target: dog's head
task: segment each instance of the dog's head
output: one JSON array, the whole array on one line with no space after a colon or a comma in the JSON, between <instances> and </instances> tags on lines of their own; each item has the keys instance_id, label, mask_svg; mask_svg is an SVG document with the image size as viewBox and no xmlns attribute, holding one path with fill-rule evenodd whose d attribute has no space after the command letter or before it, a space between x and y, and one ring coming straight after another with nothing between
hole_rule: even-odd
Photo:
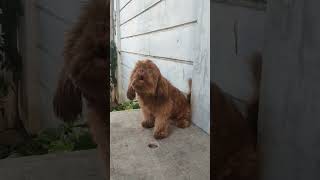
<instances>
[{"instance_id":1,"label":"dog's head","mask_svg":"<svg viewBox=\"0 0 320 180\"><path fill-rule=\"evenodd\" d=\"M134 99L136 91L139 94L143 95L152 96L164 96L165 94L165 84L160 72L159 68L150 60L141 60L137 62L135 67L132 72L130 79L128 91L126 96L130 99Z\"/></svg>"}]
</instances>

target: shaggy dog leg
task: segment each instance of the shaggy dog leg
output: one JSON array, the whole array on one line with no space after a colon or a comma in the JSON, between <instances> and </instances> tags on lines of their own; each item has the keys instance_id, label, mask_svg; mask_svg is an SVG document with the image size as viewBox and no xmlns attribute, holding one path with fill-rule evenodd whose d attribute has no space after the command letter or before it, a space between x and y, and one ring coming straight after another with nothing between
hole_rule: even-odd
<instances>
[{"instance_id":1,"label":"shaggy dog leg","mask_svg":"<svg viewBox=\"0 0 320 180\"><path fill-rule=\"evenodd\" d=\"M159 109L160 110L155 116L155 123L154 134L154 138L158 139L162 139L167 137L169 133L169 123L170 125L169 119L171 114L170 113L172 108L172 104L168 103L162 105L161 106Z\"/></svg>"},{"instance_id":2,"label":"shaggy dog leg","mask_svg":"<svg viewBox=\"0 0 320 180\"><path fill-rule=\"evenodd\" d=\"M169 133L168 131L169 129L169 122L168 122L169 120L167 116L157 116L156 120L155 121L155 125L154 134L153 134L155 139L162 139L167 137Z\"/></svg>"},{"instance_id":3,"label":"shaggy dog leg","mask_svg":"<svg viewBox=\"0 0 320 180\"><path fill-rule=\"evenodd\" d=\"M108 166L107 162L109 162L109 155L108 157L109 152L106 151L108 151L107 144L109 143L107 135L108 130L107 126L106 117L106 112L97 111L97 110L98 109L89 107L88 110L88 122L92 136L98 147L98 150L103 160L104 160L105 166L106 167ZM108 176L109 173L109 168L106 168L106 172Z\"/></svg>"},{"instance_id":4,"label":"shaggy dog leg","mask_svg":"<svg viewBox=\"0 0 320 180\"><path fill-rule=\"evenodd\" d=\"M89 0L83 8L80 16L70 30L66 33L63 53L64 59L63 71L61 73L58 85L53 102L55 115L65 121L75 121L82 112L82 99L87 100L89 113L87 117L91 132L101 154L106 166L106 178L109 177L109 149L107 149L109 142L108 133L109 135L109 123L107 123L107 105L109 98L107 94L108 75L109 57L109 41L110 27L109 23L110 11L110 0Z\"/></svg>"},{"instance_id":5,"label":"shaggy dog leg","mask_svg":"<svg viewBox=\"0 0 320 180\"><path fill-rule=\"evenodd\" d=\"M149 112L151 111L149 111L144 108L142 108L143 120L141 124L144 128L150 128L154 127L155 119L155 117Z\"/></svg>"},{"instance_id":6,"label":"shaggy dog leg","mask_svg":"<svg viewBox=\"0 0 320 180\"><path fill-rule=\"evenodd\" d=\"M185 115L179 118L177 118L176 122L176 126L180 128L186 128L190 126L191 124L190 115L190 111L188 111L188 112L184 114Z\"/></svg>"}]
</instances>

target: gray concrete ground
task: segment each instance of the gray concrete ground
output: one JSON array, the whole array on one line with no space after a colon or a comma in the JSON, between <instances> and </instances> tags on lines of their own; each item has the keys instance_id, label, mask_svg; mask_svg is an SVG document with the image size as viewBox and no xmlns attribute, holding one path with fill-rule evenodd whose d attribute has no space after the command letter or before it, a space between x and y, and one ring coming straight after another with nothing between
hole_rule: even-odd
<instances>
[{"instance_id":1,"label":"gray concrete ground","mask_svg":"<svg viewBox=\"0 0 320 180\"><path fill-rule=\"evenodd\" d=\"M139 111L133 109L133 111L111 112L111 147L111 171L111 180L178 180L182 179L199 180L210 180L210 136L194 125L186 129L181 129L171 126L169 138L161 140L155 140L152 135L152 129L145 129L140 126L140 121L141 117ZM98 180L103 180L103 169L96 150L83 151L53 154L15 158L9 158L0 160L0 180Z\"/></svg>"},{"instance_id":2,"label":"gray concrete ground","mask_svg":"<svg viewBox=\"0 0 320 180\"><path fill-rule=\"evenodd\" d=\"M98 160L98 154L96 150L88 150L84 151L72 152L65 153L51 154L39 156L33 156L17 158L11 158L0 160L0 179L3 180L104 180L103 176L102 165L100 160Z\"/></svg>"},{"instance_id":3,"label":"gray concrete ground","mask_svg":"<svg viewBox=\"0 0 320 180\"><path fill-rule=\"evenodd\" d=\"M161 140L155 140L152 135L153 129L145 129L140 126L141 118L140 111L134 110L130 111L112 112L111 115L110 131L111 149L111 167L110 171L112 180L178 180L182 179L199 180L210 180L210 136L197 127L196 126L192 126L186 129L181 129L171 126L170 135L168 138Z\"/></svg>"}]
</instances>

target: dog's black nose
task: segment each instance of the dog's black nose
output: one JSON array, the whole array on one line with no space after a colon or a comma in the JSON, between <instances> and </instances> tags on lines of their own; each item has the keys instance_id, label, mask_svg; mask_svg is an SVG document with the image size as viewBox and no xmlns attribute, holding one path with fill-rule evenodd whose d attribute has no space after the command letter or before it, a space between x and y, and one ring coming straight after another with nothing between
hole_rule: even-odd
<instances>
[{"instance_id":1,"label":"dog's black nose","mask_svg":"<svg viewBox=\"0 0 320 180\"><path fill-rule=\"evenodd\" d=\"M139 77L139 80L143 80L143 78L144 80L143 75L139 75L138 79Z\"/></svg>"},{"instance_id":2,"label":"dog's black nose","mask_svg":"<svg viewBox=\"0 0 320 180\"><path fill-rule=\"evenodd\" d=\"M144 78L144 73L145 73L143 69L140 69L138 72L138 78L139 80L143 80Z\"/></svg>"}]
</instances>

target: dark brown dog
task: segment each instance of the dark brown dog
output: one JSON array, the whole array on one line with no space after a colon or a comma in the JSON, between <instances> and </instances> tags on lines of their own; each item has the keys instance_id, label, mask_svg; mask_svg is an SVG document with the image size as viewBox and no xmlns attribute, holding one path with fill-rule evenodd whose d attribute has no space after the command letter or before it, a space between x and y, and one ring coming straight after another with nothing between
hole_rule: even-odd
<instances>
[{"instance_id":1,"label":"dark brown dog","mask_svg":"<svg viewBox=\"0 0 320 180\"><path fill-rule=\"evenodd\" d=\"M254 77L255 94L248 105L247 111L248 117L246 118L242 115L233 102L232 98L224 93L215 83L211 84L211 90L213 95L211 101L213 104L211 111L213 112L211 127L213 142L213 178L217 180L257 180L259 171L258 166L259 159L256 145L257 143L257 128L259 97L259 88L262 58L260 53L255 53L251 59L251 64Z\"/></svg>"},{"instance_id":2,"label":"dark brown dog","mask_svg":"<svg viewBox=\"0 0 320 180\"><path fill-rule=\"evenodd\" d=\"M230 98L229 98L223 93L219 87L214 84L210 87L213 88L213 121L212 125L213 151L213 178L219 180L231 180L235 179L244 180L256 180L257 176L256 156L255 145L254 129L252 129L247 119L245 119L235 106Z\"/></svg>"},{"instance_id":3,"label":"dark brown dog","mask_svg":"<svg viewBox=\"0 0 320 180\"><path fill-rule=\"evenodd\" d=\"M191 119L190 98L191 90L189 93L187 98L165 78L161 75L160 71L156 65L150 60L141 60L143 61L138 61L131 75L127 93L127 97L132 100L134 99L137 93L137 98L143 114L143 118L142 125L145 128L151 128L155 126L154 133L154 138L159 139L164 138L168 136L169 120L173 120L177 127L184 128L188 127L191 123ZM189 86L191 86L191 82L190 80Z\"/></svg>"},{"instance_id":4,"label":"dark brown dog","mask_svg":"<svg viewBox=\"0 0 320 180\"><path fill-rule=\"evenodd\" d=\"M88 112L87 119L93 138L97 144L102 157L106 165L107 177L109 173L109 159L108 150L109 139L107 136L109 133L109 124L107 121L107 104L109 100L107 97L108 72L109 58L109 23L110 13L109 0L90 0L83 10L78 20L71 30L66 36L64 51L64 64L55 94L53 104L55 115L65 121L74 121L82 112L82 96L88 107Z\"/></svg>"}]
</instances>

